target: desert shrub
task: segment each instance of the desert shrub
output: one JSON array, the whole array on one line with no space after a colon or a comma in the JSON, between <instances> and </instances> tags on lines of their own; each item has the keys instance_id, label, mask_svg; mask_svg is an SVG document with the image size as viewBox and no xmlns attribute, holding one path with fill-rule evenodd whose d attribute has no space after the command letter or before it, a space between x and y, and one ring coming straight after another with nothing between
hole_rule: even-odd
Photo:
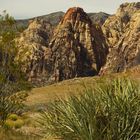
<instances>
[{"instance_id":1,"label":"desert shrub","mask_svg":"<svg viewBox=\"0 0 140 140\"><path fill-rule=\"evenodd\" d=\"M24 121L22 119L19 119L15 122L15 126L13 126L17 129L20 128L24 125Z\"/></svg>"},{"instance_id":2,"label":"desert shrub","mask_svg":"<svg viewBox=\"0 0 140 140\"><path fill-rule=\"evenodd\" d=\"M16 114L10 114L8 117L8 119L15 121L18 119L18 115Z\"/></svg>"},{"instance_id":3,"label":"desert shrub","mask_svg":"<svg viewBox=\"0 0 140 140\"><path fill-rule=\"evenodd\" d=\"M6 120L3 126L5 127L3 128L9 129L13 128L14 124L14 121L10 120Z\"/></svg>"},{"instance_id":4,"label":"desert shrub","mask_svg":"<svg viewBox=\"0 0 140 140\"><path fill-rule=\"evenodd\" d=\"M46 136L50 136L59 137L65 140L136 140L140 139L140 95L139 86L132 80L125 78L117 78L109 82L105 80L103 84L99 84L99 86L94 88L86 87L82 94L78 96L71 96L68 100L64 100L60 99L56 102L51 103L48 107L46 111L42 113L38 121L41 126L42 130L42 135Z\"/></svg>"},{"instance_id":5,"label":"desert shrub","mask_svg":"<svg viewBox=\"0 0 140 140\"><path fill-rule=\"evenodd\" d=\"M19 116L15 114L10 114L12 115L9 115L7 119L4 123L4 127L10 129L15 128L16 129L20 128L24 125L24 121L20 118L22 117L19 117Z\"/></svg>"}]
</instances>

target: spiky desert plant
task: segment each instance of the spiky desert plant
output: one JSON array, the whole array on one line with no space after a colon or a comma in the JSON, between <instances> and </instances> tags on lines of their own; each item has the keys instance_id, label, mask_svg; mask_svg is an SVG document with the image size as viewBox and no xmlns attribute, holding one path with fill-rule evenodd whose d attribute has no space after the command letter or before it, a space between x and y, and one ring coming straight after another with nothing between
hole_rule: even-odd
<instances>
[{"instance_id":1,"label":"spiky desert plant","mask_svg":"<svg viewBox=\"0 0 140 140\"><path fill-rule=\"evenodd\" d=\"M55 137L59 137L65 140L136 140L140 139L140 97L139 86L133 81L126 78L117 78L110 82L105 81L104 83L99 85L98 87L94 88L85 87L85 89L81 95L77 96L71 96L68 100L64 100L60 99L56 102L51 103L46 111L42 113L38 123L42 125L42 131L44 135L50 135Z\"/></svg>"}]
</instances>

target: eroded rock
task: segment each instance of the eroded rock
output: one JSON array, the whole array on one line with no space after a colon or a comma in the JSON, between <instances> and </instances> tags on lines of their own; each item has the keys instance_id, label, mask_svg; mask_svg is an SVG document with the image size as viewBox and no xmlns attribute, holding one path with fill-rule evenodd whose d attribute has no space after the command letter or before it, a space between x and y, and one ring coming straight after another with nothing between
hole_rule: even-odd
<instances>
[{"instance_id":1,"label":"eroded rock","mask_svg":"<svg viewBox=\"0 0 140 140\"><path fill-rule=\"evenodd\" d=\"M102 27L109 46L110 47L109 51L109 55L108 55L106 64L102 69L100 72L100 74L104 74L114 72L120 72L132 67L140 64L140 2L136 2L138 3L126 3L121 5L116 14L108 18Z\"/></svg>"},{"instance_id":2,"label":"eroded rock","mask_svg":"<svg viewBox=\"0 0 140 140\"><path fill-rule=\"evenodd\" d=\"M76 77L89 76L97 75L101 67L105 64L107 52L107 48L103 34L99 26L93 26L92 22L88 16L83 10L83 9L76 7L73 8L70 8L66 13L64 17L59 24L56 29L53 36L49 46L50 50L51 48L51 53L50 62L51 68L50 72L52 73L51 76L51 80L58 81L59 81Z\"/></svg>"}]
</instances>

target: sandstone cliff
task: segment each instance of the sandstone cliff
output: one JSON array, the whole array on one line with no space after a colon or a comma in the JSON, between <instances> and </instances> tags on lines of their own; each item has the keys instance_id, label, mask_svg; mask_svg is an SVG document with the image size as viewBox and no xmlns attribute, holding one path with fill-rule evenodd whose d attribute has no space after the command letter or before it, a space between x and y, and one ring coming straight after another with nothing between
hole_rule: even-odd
<instances>
[{"instance_id":1,"label":"sandstone cliff","mask_svg":"<svg viewBox=\"0 0 140 140\"><path fill-rule=\"evenodd\" d=\"M121 5L116 14L108 18L104 24L102 28L109 46L110 47L109 52L109 54L107 58L107 62L100 72L100 74L104 74L114 72L119 72L124 71L124 70L140 64L140 2L136 2L138 3L125 3Z\"/></svg>"},{"instance_id":2,"label":"sandstone cliff","mask_svg":"<svg viewBox=\"0 0 140 140\"><path fill-rule=\"evenodd\" d=\"M32 21L30 21L29 27L21 34L19 38L16 39L16 41L18 48L18 54L16 57L16 61L20 61L23 65L23 71L27 73L27 77L31 80L39 75L40 77L45 71L45 65L44 58L47 56L44 56L44 52L49 49L46 47L48 46L53 29L50 23L44 21L42 20L36 19Z\"/></svg>"},{"instance_id":3,"label":"sandstone cliff","mask_svg":"<svg viewBox=\"0 0 140 140\"><path fill-rule=\"evenodd\" d=\"M15 61L20 61L23 65L23 71L27 73L28 79L33 82L54 82L72 78L76 77L91 76L97 75L101 67L105 64L108 51L108 48L105 41L101 28L97 25L93 25L91 20L87 14L81 8L76 7L70 8L61 20L58 26L54 30L54 25L53 25L45 20L39 19L38 18L34 20L30 21L29 27L24 31L16 41L18 45L18 54Z\"/></svg>"},{"instance_id":4,"label":"sandstone cliff","mask_svg":"<svg viewBox=\"0 0 140 140\"><path fill-rule=\"evenodd\" d=\"M50 58L49 59L49 63L51 67L50 70L51 76L51 80L56 81L60 81L66 79L68 79L81 76L92 76L98 74L99 71L101 67L105 64L107 52L107 48L103 34L99 26L94 26L88 15L83 11L83 9L76 7L72 8L70 8L66 13L61 21L57 27L55 31L51 41L49 47L51 50Z\"/></svg>"},{"instance_id":5,"label":"sandstone cliff","mask_svg":"<svg viewBox=\"0 0 140 140\"><path fill-rule=\"evenodd\" d=\"M140 2L135 3L128 3L122 4L115 15L109 16L107 20L106 20L101 29L98 25L93 23L91 19L91 15L86 14L82 9L77 7L71 8L67 11L63 18L59 18L60 22L59 24L55 23L55 25L45 20L47 19L42 20L42 17L31 21L28 28L23 32L17 40L18 46L18 56L16 57L16 61L21 61L23 64L23 69L27 74L29 80L34 81L48 82L52 81L54 82L72 78L77 77L89 76L93 76L99 74L103 75L103 74L115 72L120 72L132 67L140 64ZM107 52L109 47L109 53Z\"/></svg>"}]
</instances>

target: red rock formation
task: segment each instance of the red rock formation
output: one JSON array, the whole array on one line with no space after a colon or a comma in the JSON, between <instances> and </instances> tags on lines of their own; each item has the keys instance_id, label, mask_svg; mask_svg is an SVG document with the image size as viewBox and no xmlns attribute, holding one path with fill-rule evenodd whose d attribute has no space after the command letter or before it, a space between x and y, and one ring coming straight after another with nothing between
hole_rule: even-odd
<instances>
[{"instance_id":1,"label":"red rock formation","mask_svg":"<svg viewBox=\"0 0 140 140\"><path fill-rule=\"evenodd\" d=\"M22 61L23 65L23 69L28 75L30 81L35 82L40 82L38 83L44 82L59 81L76 77L91 76L98 74L99 70L105 64L106 60L106 56L108 51L102 31L100 27L96 25L93 25L91 20L87 14L82 9L78 7L74 7L69 9L62 19L59 24L53 32L53 28L50 23L39 19L33 20L29 25L28 29L25 30L17 40L19 49L18 56L16 57L16 61Z\"/></svg>"},{"instance_id":2,"label":"red rock formation","mask_svg":"<svg viewBox=\"0 0 140 140\"><path fill-rule=\"evenodd\" d=\"M100 69L105 63L107 53L107 49L103 35L101 30L99 27L95 27L86 13L82 9L78 7L74 7L69 9L60 23L57 27L55 31L49 46L51 50L51 56L49 60L49 64L51 65L51 79L55 81L58 81L75 77L84 76L92 76L98 74L98 73Z\"/></svg>"}]
</instances>

